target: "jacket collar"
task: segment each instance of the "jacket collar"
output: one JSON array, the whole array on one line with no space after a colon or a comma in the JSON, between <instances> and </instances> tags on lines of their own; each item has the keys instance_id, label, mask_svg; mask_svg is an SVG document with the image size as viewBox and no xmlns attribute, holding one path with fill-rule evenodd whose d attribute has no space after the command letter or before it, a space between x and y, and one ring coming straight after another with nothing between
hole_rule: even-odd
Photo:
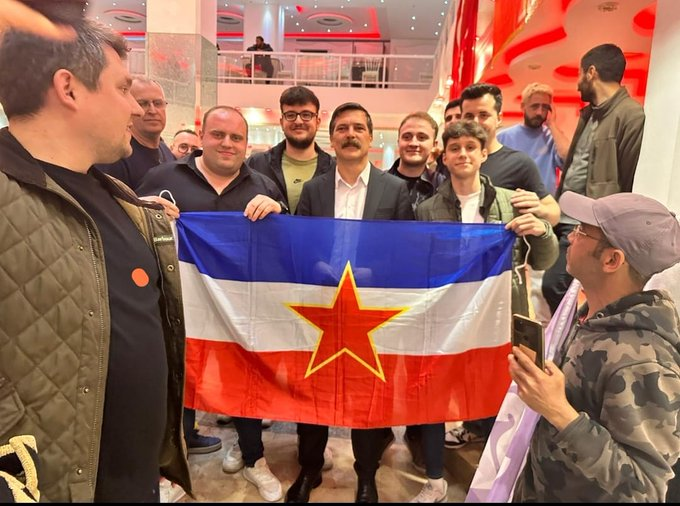
<instances>
[{"instance_id":1,"label":"jacket collar","mask_svg":"<svg viewBox=\"0 0 680 506\"><path fill-rule=\"evenodd\" d=\"M5 127L0 132L0 171L18 181L45 189L49 186L55 186L54 182L48 184L48 178L38 160L35 159ZM91 171L94 177L101 181L113 196L134 204L155 208L159 208L156 204L138 199L131 190L123 188L120 184L114 183L111 177L102 173L97 168L92 168Z\"/></svg>"},{"instance_id":2,"label":"jacket collar","mask_svg":"<svg viewBox=\"0 0 680 506\"><path fill-rule=\"evenodd\" d=\"M595 107L591 104L581 109L580 113L583 118L586 119L593 115L600 119L604 117L619 104L630 96L627 90L623 85L614 94L599 107Z\"/></svg>"},{"instance_id":3,"label":"jacket collar","mask_svg":"<svg viewBox=\"0 0 680 506\"><path fill-rule=\"evenodd\" d=\"M489 213L491 207L496 198L496 189L491 183L489 178L483 174L479 175L481 182L480 214L487 220ZM452 187L449 180L447 180L437 188L436 192L442 195L444 198L453 202L456 209L460 209L460 202Z\"/></svg>"}]
</instances>

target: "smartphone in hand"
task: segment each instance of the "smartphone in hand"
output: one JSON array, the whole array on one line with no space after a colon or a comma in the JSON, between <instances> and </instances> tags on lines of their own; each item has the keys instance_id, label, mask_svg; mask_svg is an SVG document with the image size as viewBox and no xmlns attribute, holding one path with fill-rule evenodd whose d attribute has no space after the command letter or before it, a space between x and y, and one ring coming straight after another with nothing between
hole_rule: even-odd
<instances>
[{"instance_id":1,"label":"smartphone in hand","mask_svg":"<svg viewBox=\"0 0 680 506\"><path fill-rule=\"evenodd\" d=\"M523 353L530 357L540 369L544 370L544 333L542 325L536 321L519 314L512 314L512 345L521 349Z\"/></svg>"}]
</instances>

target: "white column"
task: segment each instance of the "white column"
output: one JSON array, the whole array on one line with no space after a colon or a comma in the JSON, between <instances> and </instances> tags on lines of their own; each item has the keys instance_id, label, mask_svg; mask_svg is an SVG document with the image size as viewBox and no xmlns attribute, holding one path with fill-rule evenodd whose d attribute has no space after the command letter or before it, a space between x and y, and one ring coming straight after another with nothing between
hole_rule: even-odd
<instances>
[{"instance_id":1,"label":"white column","mask_svg":"<svg viewBox=\"0 0 680 506\"><path fill-rule=\"evenodd\" d=\"M646 122L640 158L635 177L633 191L652 197L663 203L680 216L680 100L677 95L677 85L680 81L680 68L677 58L680 53L680 11L677 0L657 0L656 23L652 43L647 90L645 101ZM647 287L662 288L670 291L676 303L680 308L680 263L653 278Z\"/></svg>"},{"instance_id":2,"label":"white column","mask_svg":"<svg viewBox=\"0 0 680 506\"><path fill-rule=\"evenodd\" d=\"M680 214L680 100L677 95L677 83L680 83L680 66L677 61L680 50L680 11L677 0L658 0L657 5L656 24L653 36L645 104L646 121L642 146L634 184L634 191L653 197Z\"/></svg>"}]
</instances>

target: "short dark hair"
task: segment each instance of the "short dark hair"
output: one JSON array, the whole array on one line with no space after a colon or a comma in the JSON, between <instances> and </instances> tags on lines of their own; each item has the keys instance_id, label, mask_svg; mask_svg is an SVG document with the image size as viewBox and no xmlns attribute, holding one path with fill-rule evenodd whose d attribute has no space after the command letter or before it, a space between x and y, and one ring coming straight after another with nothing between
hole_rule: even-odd
<instances>
[{"instance_id":1,"label":"short dark hair","mask_svg":"<svg viewBox=\"0 0 680 506\"><path fill-rule=\"evenodd\" d=\"M403 126L408 120L413 119L419 119L428 122L434 131L434 138L436 139L438 132L438 125L436 121L426 112L422 111L419 111L408 114L402 121L397 131L400 132Z\"/></svg>"},{"instance_id":2,"label":"short dark hair","mask_svg":"<svg viewBox=\"0 0 680 506\"><path fill-rule=\"evenodd\" d=\"M229 111L238 114L243 119L246 126L246 138L248 135L249 127L246 119L240 111L234 107L222 105L218 105L213 107L206 111L203 117L202 124L202 128L204 131L207 120L211 114L219 110Z\"/></svg>"},{"instance_id":3,"label":"short dark hair","mask_svg":"<svg viewBox=\"0 0 680 506\"><path fill-rule=\"evenodd\" d=\"M316 107L317 113L320 108L320 104L319 100L313 91L303 86L292 86L283 91L280 97L280 107L282 111L284 105L292 106L295 105L304 105L308 103L312 103Z\"/></svg>"},{"instance_id":4,"label":"short dark hair","mask_svg":"<svg viewBox=\"0 0 680 506\"><path fill-rule=\"evenodd\" d=\"M465 88L461 94L461 108L462 110L462 105L465 100L472 100L480 98L489 93L494 98L496 111L500 114L502 107L503 98L502 97L502 92L498 86L488 83L475 83Z\"/></svg>"},{"instance_id":5,"label":"short dark hair","mask_svg":"<svg viewBox=\"0 0 680 506\"><path fill-rule=\"evenodd\" d=\"M198 136L198 133L195 131L191 129L185 128L187 129L181 129L176 132L173 137L173 138L179 135L179 134L186 133Z\"/></svg>"},{"instance_id":6,"label":"short dark hair","mask_svg":"<svg viewBox=\"0 0 680 506\"><path fill-rule=\"evenodd\" d=\"M461 120L450 123L444 130L442 135L443 149L446 150L448 141L452 139L458 139L462 137L471 137L476 139L480 142L482 150L486 147L487 136L486 131L475 121L465 120Z\"/></svg>"},{"instance_id":7,"label":"short dark hair","mask_svg":"<svg viewBox=\"0 0 680 506\"><path fill-rule=\"evenodd\" d=\"M59 69L69 70L86 88L93 91L98 88L100 76L107 64L104 47L111 47L122 60L127 57L128 48L125 39L119 34L99 23L86 19L78 23L75 40L69 41L56 41L18 30L10 30L5 33L0 43L0 101L8 118L36 114L44 105L46 93L52 85L52 78Z\"/></svg>"},{"instance_id":8,"label":"short dark hair","mask_svg":"<svg viewBox=\"0 0 680 506\"><path fill-rule=\"evenodd\" d=\"M355 102L348 102L342 104L335 109L332 114L330 121L329 128L329 132L331 136L334 130L336 121L338 116L343 113L349 111L357 110L361 111L365 114L367 122L368 129L370 134L372 135L373 129L373 125L372 120L369 113L364 107L359 104Z\"/></svg>"},{"instance_id":9,"label":"short dark hair","mask_svg":"<svg viewBox=\"0 0 680 506\"><path fill-rule=\"evenodd\" d=\"M460 97L450 101L446 106L444 110L445 112L450 109L456 108L460 109L460 107L462 103L462 99Z\"/></svg>"},{"instance_id":10,"label":"short dark hair","mask_svg":"<svg viewBox=\"0 0 680 506\"><path fill-rule=\"evenodd\" d=\"M620 83L623 77L626 65L626 60L622 50L617 46L613 44L602 44L591 49L582 57L580 65L584 73L591 65L595 67L601 80L605 82L613 82Z\"/></svg>"}]
</instances>

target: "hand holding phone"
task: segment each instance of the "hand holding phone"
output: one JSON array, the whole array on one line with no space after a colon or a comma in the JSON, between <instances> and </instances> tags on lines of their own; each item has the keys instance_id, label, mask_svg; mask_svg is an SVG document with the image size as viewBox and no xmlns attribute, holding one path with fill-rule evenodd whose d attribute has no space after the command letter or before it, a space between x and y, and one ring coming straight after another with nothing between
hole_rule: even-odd
<instances>
[{"instance_id":1,"label":"hand holding phone","mask_svg":"<svg viewBox=\"0 0 680 506\"><path fill-rule=\"evenodd\" d=\"M516 346L532 360L542 371L545 367L544 360L544 333L542 325L538 322L519 314L512 314L512 345Z\"/></svg>"}]
</instances>

